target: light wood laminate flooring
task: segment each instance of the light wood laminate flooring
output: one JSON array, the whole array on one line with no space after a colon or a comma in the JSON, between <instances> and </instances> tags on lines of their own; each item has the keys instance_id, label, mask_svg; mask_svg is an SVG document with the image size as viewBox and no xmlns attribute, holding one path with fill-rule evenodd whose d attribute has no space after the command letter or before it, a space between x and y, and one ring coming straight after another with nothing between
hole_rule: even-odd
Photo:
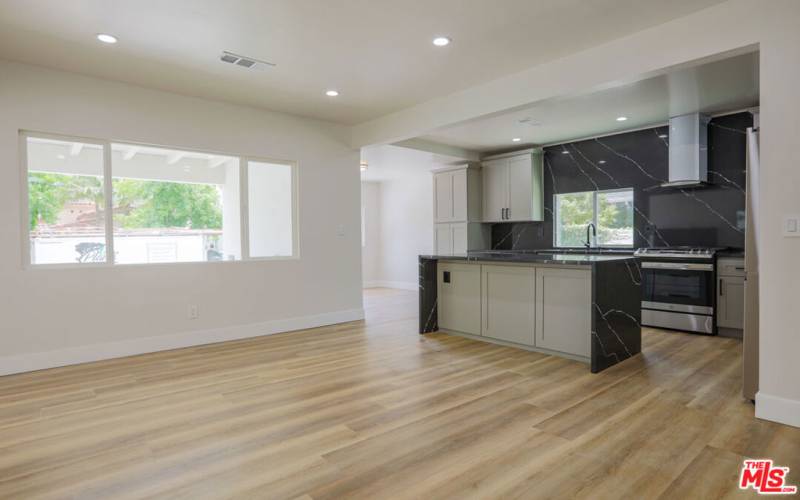
<instances>
[{"instance_id":1,"label":"light wood laminate flooring","mask_svg":"<svg viewBox=\"0 0 800 500\"><path fill-rule=\"evenodd\" d=\"M723 498L756 496L737 489L737 477L743 457L773 458L778 464L791 467L789 481L800 485L800 429L754 419L753 405L741 398L741 344L738 340L645 329L642 354L596 375L578 362L442 334L417 335L417 293L375 288L365 293L366 321L4 377L0 377L0 498L313 498Z\"/></svg>"}]
</instances>

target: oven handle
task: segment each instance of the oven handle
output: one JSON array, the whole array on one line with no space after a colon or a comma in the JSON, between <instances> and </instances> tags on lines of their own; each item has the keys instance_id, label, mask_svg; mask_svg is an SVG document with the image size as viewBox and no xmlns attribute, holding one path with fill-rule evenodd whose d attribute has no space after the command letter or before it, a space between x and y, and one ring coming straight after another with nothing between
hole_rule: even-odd
<instances>
[{"instance_id":1,"label":"oven handle","mask_svg":"<svg viewBox=\"0 0 800 500\"><path fill-rule=\"evenodd\" d=\"M706 271L711 272L714 268L713 264L685 263L659 262L643 262L641 265L642 268L674 270L697 271Z\"/></svg>"}]
</instances>

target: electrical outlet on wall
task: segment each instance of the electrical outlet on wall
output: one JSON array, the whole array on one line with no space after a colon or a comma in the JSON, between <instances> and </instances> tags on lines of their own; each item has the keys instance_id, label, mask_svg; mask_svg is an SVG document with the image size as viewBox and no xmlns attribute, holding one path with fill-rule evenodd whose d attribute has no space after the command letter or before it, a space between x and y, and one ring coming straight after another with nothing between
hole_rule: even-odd
<instances>
[{"instance_id":1,"label":"electrical outlet on wall","mask_svg":"<svg viewBox=\"0 0 800 500\"><path fill-rule=\"evenodd\" d=\"M786 215L783 219L783 237L800 237L800 215Z\"/></svg>"},{"instance_id":2,"label":"electrical outlet on wall","mask_svg":"<svg viewBox=\"0 0 800 500\"><path fill-rule=\"evenodd\" d=\"M190 304L188 307L187 314L187 318L190 320L194 320L199 318L199 309L198 305L194 304Z\"/></svg>"}]
</instances>

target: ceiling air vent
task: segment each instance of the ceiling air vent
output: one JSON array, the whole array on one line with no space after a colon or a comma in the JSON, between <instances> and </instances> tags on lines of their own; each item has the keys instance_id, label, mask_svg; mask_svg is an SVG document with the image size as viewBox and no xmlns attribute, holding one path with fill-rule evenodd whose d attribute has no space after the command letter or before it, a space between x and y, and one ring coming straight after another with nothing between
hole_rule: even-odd
<instances>
[{"instance_id":1,"label":"ceiling air vent","mask_svg":"<svg viewBox=\"0 0 800 500\"><path fill-rule=\"evenodd\" d=\"M236 54L228 51L223 51L220 57L220 61L250 69L255 69L262 70L276 66L274 63Z\"/></svg>"}]
</instances>

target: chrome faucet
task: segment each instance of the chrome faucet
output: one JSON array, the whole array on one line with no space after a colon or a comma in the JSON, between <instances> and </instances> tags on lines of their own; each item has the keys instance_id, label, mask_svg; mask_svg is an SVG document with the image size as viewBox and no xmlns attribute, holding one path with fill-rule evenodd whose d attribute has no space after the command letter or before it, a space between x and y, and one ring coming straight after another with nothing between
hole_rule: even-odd
<instances>
[{"instance_id":1,"label":"chrome faucet","mask_svg":"<svg viewBox=\"0 0 800 500\"><path fill-rule=\"evenodd\" d=\"M596 241L596 227L594 223L589 223L586 228L586 239L585 246L587 250L595 246L594 244ZM594 239L591 239L590 234L590 227L591 229L591 234Z\"/></svg>"}]
</instances>

